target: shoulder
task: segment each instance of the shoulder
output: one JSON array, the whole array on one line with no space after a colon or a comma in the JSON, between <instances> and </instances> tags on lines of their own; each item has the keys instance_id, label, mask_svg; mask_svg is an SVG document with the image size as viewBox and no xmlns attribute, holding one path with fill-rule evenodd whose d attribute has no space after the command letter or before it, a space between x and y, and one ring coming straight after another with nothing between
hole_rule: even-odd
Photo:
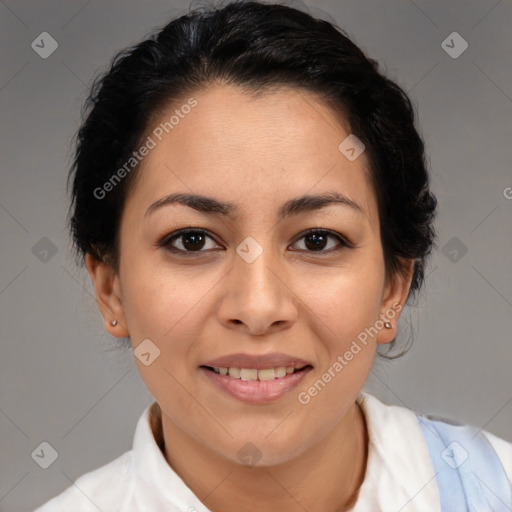
<instances>
[{"instance_id":1,"label":"shoulder","mask_svg":"<svg viewBox=\"0 0 512 512\"><path fill-rule=\"evenodd\" d=\"M443 493L437 486L450 475L439 475L439 469L449 474L455 461L459 472L467 471L477 461L478 473L499 475L506 493L507 484L505 480L512 482L512 443L471 425L457 422L447 418L423 415L406 407L385 404L374 396L363 392L357 400L363 411L367 422L370 446L370 455L368 471L369 486L381 490L384 496L391 488L396 495L405 489L404 495L390 503L378 503L383 510L399 509L403 506L408 494L410 499L419 488L425 486L420 497L415 498L414 503L420 508L417 498L425 498L421 506L427 509L437 503ZM459 457L458 461L447 460L447 457ZM460 465L466 459L470 462ZM385 486L380 483L387 479ZM468 459L466 451L471 455Z\"/></svg>"},{"instance_id":2,"label":"shoulder","mask_svg":"<svg viewBox=\"0 0 512 512\"><path fill-rule=\"evenodd\" d=\"M467 424L441 417L429 415L418 415L426 441L432 448L436 446L443 449L445 461L448 465L462 465L468 458L473 457L472 465L481 458L477 466L482 467L491 464L498 466L499 470L506 475L507 481L512 482L512 443L507 441L471 424ZM446 457L454 459L447 460Z\"/></svg>"},{"instance_id":3,"label":"shoulder","mask_svg":"<svg viewBox=\"0 0 512 512\"><path fill-rule=\"evenodd\" d=\"M100 510L117 510L130 492L132 458L132 449L108 463L79 477L76 481L62 492L38 508L33 512L68 512L72 510L76 512L96 512Z\"/></svg>"},{"instance_id":4,"label":"shoulder","mask_svg":"<svg viewBox=\"0 0 512 512\"><path fill-rule=\"evenodd\" d=\"M424 436L421 427L420 419L433 420L439 425L450 431L452 436L457 436L458 431L461 435L471 432L473 437L478 433L485 437L500 459L510 481L512 481L512 443L485 430L479 429L473 425L459 422L452 419L429 415L423 415L405 407L394 405L387 405L371 394L362 392L358 400L369 422L375 429L379 428L380 432L386 431L390 434L401 425L409 425L410 431L403 428L397 433L403 438L408 438L417 442L423 441ZM382 438L382 434L377 437ZM418 436L419 432L423 435Z\"/></svg>"},{"instance_id":5,"label":"shoulder","mask_svg":"<svg viewBox=\"0 0 512 512\"><path fill-rule=\"evenodd\" d=\"M483 433L491 445L494 449L500 459L502 463L508 478L512 484L512 442L509 442L490 433L484 430Z\"/></svg>"},{"instance_id":6,"label":"shoulder","mask_svg":"<svg viewBox=\"0 0 512 512\"><path fill-rule=\"evenodd\" d=\"M475 510L504 510L512 505L511 475L507 468L511 462L506 460L510 454L511 444L475 426L435 416L422 415L418 416L436 473L436 477L442 500L442 510L463 509L466 501L470 502Z\"/></svg>"},{"instance_id":7,"label":"shoulder","mask_svg":"<svg viewBox=\"0 0 512 512\"><path fill-rule=\"evenodd\" d=\"M433 415L424 415L405 407L394 405L389 405L382 402L376 397L366 392L361 392L358 402L361 406L367 419L372 425L388 429L394 429L400 422L405 421L408 425L421 426L419 419L433 420L438 424L442 424L446 429L450 429L456 434L457 430L461 432L470 430L474 433L479 432L488 440L490 444L503 461L507 474L512 473L512 443L497 436L485 430L479 429L474 425L462 423L450 418L445 418ZM415 428L414 433L419 433L421 429ZM407 432L402 431L400 435L407 434Z\"/></svg>"}]
</instances>

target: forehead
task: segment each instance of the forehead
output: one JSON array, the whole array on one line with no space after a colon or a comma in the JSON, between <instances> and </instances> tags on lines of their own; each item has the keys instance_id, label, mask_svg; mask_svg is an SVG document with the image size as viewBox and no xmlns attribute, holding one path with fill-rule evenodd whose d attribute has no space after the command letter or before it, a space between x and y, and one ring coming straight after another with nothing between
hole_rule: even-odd
<instances>
[{"instance_id":1,"label":"forehead","mask_svg":"<svg viewBox=\"0 0 512 512\"><path fill-rule=\"evenodd\" d=\"M369 177L368 162L364 151L354 162L347 159L338 147L351 133L343 120L313 94L302 90L283 88L254 95L235 86L215 85L199 91L163 110L148 125L146 135L152 139L154 146L143 159L133 195L136 202L147 206L167 194L174 192L193 193L212 196L240 205L236 212L241 214L252 209L259 211L269 203L284 203L287 199L310 193L337 192L360 204L369 218L376 216L376 203ZM197 104L193 108L184 108L192 97Z\"/></svg>"}]
</instances>

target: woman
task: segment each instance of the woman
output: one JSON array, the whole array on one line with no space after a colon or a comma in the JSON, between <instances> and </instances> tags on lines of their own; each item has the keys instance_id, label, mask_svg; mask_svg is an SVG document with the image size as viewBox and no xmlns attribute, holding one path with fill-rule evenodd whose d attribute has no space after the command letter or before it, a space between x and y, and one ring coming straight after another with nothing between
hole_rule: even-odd
<instances>
[{"instance_id":1,"label":"woman","mask_svg":"<svg viewBox=\"0 0 512 512\"><path fill-rule=\"evenodd\" d=\"M83 477L37 511L247 511L508 510L512 475L512 445L492 434L421 417L403 407L387 406L362 390L378 348L394 345L401 309L422 285L425 263L433 244L436 201L429 188L423 143L415 128L413 111L407 96L336 27L290 7L235 1L221 8L198 10L171 22L152 37L116 57L111 69L92 88L87 116L79 132L74 165L71 227L77 254L90 273L108 333L129 340L142 378L156 401L141 414L131 450Z\"/></svg>"}]
</instances>

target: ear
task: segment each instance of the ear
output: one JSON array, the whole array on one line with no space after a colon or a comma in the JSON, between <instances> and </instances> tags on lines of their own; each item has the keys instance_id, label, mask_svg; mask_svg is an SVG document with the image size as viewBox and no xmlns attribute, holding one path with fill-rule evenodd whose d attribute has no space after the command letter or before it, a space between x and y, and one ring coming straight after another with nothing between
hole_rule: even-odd
<instances>
[{"instance_id":1,"label":"ear","mask_svg":"<svg viewBox=\"0 0 512 512\"><path fill-rule=\"evenodd\" d=\"M390 277L386 279L386 284L384 288L382 302L380 317L383 323L388 322L391 324L391 328L383 327L379 331L376 338L377 344L386 344L392 342L396 337L398 320L407 300L413 276L415 260L405 260L403 263L404 270L396 272Z\"/></svg>"},{"instance_id":2,"label":"ear","mask_svg":"<svg viewBox=\"0 0 512 512\"><path fill-rule=\"evenodd\" d=\"M119 277L115 269L110 265L99 260L91 254L87 253L85 258L87 269L92 279L94 285L98 306L104 318L106 330L114 337L122 338L129 336L126 324L120 289ZM118 321L115 326L111 325L112 320Z\"/></svg>"}]
</instances>

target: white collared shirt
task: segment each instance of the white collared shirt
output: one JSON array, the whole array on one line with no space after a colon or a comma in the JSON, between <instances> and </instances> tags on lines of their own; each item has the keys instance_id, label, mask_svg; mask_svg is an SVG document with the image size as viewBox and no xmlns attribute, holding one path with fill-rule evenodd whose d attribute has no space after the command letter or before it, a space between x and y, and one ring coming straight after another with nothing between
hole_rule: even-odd
<instances>
[{"instance_id":1,"label":"white collared shirt","mask_svg":"<svg viewBox=\"0 0 512 512\"><path fill-rule=\"evenodd\" d=\"M154 402L145 409L138 421L131 449L109 463L79 477L74 484L39 508L34 512L140 512L211 512L193 493L167 462L153 434L150 424L150 410ZM440 512L440 500L434 472L424 438L415 413L403 407L386 405L370 394L361 391L358 401L365 416L369 437L368 461L364 481L361 485L356 503L351 512L381 511L386 512ZM502 462L509 480L512 484L512 444L487 432L483 431Z\"/></svg>"}]
</instances>

